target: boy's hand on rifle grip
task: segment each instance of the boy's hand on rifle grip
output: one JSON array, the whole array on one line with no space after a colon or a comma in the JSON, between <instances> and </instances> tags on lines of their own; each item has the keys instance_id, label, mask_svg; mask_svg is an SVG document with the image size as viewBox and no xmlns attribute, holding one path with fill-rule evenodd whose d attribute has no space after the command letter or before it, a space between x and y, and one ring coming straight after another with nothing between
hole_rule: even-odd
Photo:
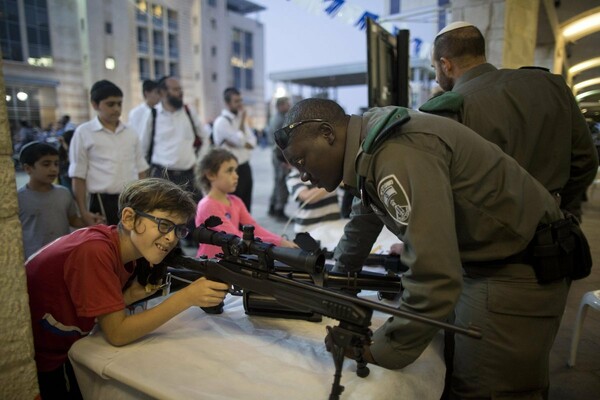
<instances>
[{"instance_id":1,"label":"boy's hand on rifle grip","mask_svg":"<svg viewBox=\"0 0 600 400\"><path fill-rule=\"evenodd\" d=\"M210 307L215 306L221 303L228 292L229 288L229 285L224 283L208 280L203 277L201 277L182 290L185 290L191 305L202 307Z\"/></svg>"}]
</instances>

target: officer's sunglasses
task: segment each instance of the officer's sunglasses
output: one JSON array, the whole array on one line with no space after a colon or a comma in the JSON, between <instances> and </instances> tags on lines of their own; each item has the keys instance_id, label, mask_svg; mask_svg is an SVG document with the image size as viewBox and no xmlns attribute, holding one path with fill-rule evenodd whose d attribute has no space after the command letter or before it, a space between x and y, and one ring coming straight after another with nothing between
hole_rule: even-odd
<instances>
[{"instance_id":1,"label":"officer's sunglasses","mask_svg":"<svg viewBox=\"0 0 600 400\"><path fill-rule=\"evenodd\" d=\"M165 235L169 233L174 230L177 238L180 239L186 238L189 233L189 230L185 224L176 224L169 220L168 219L158 218L150 214L136 210L134 210L135 213L143 217L151 220L155 222L157 226L159 232Z\"/></svg>"},{"instance_id":2,"label":"officer's sunglasses","mask_svg":"<svg viewBox=\"0 0 600 400\"><path fill-rule=\"evenodd\" d=\"M299 126L305 123L312 122L326 122L322 119L305 119L307 120L302 120L288 125L279 129L274 132L274 140L278 147L282 150L286 149L289 143L289 139L293 130Z\"/></svg>"}]
</instances>

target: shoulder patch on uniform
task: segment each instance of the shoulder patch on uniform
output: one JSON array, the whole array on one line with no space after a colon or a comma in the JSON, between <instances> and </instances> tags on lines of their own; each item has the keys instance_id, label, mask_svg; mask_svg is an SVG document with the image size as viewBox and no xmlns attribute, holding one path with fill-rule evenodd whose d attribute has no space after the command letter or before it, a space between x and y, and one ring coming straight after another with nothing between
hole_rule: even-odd
<instances>
[{"instance_id":1,"label":"shoulder patch on uniform","mask_svg":"<svg viewBox=\"0 0 600 400\"><path fill-rule=\"evenodd\" d=\"M404 225L408 225L408 220L410 216L411 208L410 202L405 190L399 182L395 175L388 175L379 182L377 189L378 195L389 215L398 223Z\"/></svg>"},{"instance_id":2,"label":"shoulder patch on uniform","mask_svg":"<svg viewBox=\"0 0 600 400\"><path fill-rule=\"evenodd\" d=\"M462 106L464 98L463 98L462 94L450 91L451 92L446 92L429 100L418 109L423 112L433 113L440 112L447 112L458 113Z\"/></svg>"}]
</instances>

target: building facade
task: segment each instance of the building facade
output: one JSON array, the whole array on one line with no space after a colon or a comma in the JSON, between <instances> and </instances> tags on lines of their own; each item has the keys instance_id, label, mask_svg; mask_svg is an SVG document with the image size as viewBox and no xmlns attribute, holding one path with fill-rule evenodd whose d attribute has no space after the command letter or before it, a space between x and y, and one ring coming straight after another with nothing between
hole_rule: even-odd
<instances>
[{"instance_id":1,"label":"building facade","mask_svg":"<svg viewBox=\"0 0 600 400\"><path fill-rule=\"evenodd\" d=\"M0 40L4 64L3 69L6 87L6 102L11 132L17 132L19 119L43 129L67 113L75 124L89 120L94 114L89 101L89 89L96 80L109 79L124 91L123 120L130 109L142 101L141 84L144 79L157 79L165 75L178 76L182 82L185 102L197 110L204 121L212 121L223 107L222 92L226 87L235 86L242 92L255 126L260 129L265 124L264 95L264 30L261 23L248 16L265 8L244 0L0 0Z\"/></svg>"}]
</instances>

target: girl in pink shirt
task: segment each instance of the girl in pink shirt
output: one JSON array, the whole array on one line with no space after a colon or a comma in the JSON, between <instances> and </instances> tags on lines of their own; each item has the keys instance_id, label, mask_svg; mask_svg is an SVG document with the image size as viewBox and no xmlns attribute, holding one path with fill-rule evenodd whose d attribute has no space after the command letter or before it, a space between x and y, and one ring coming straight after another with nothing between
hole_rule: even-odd
<instances>
[{"instance_id":1,"label":"girl in pink shirt","mask_svg":"<svg viewBox=\"0 0 600 400\"><path fill-rule=\"evenodd\" d=\"M235 235L242 236L240 226L249 224L255 227L255 237L260 239L264 242L272 243L278 246L298 248L296 244L281 237L261 227L253 218L240 198L232 194L236 189L238 182L237 168L238 164L236 157L230 152L224 149L218 148L210 151L196 167L196 176L199 184L207 194L198 204L195 219L196 226L203 224L205 220L211 216L218 216L224 222L213 229ZM213 257L218 253L222 252L221 248L217 246L201 243L196 256L203 256Z\"/></svg>"}]
</instances>

